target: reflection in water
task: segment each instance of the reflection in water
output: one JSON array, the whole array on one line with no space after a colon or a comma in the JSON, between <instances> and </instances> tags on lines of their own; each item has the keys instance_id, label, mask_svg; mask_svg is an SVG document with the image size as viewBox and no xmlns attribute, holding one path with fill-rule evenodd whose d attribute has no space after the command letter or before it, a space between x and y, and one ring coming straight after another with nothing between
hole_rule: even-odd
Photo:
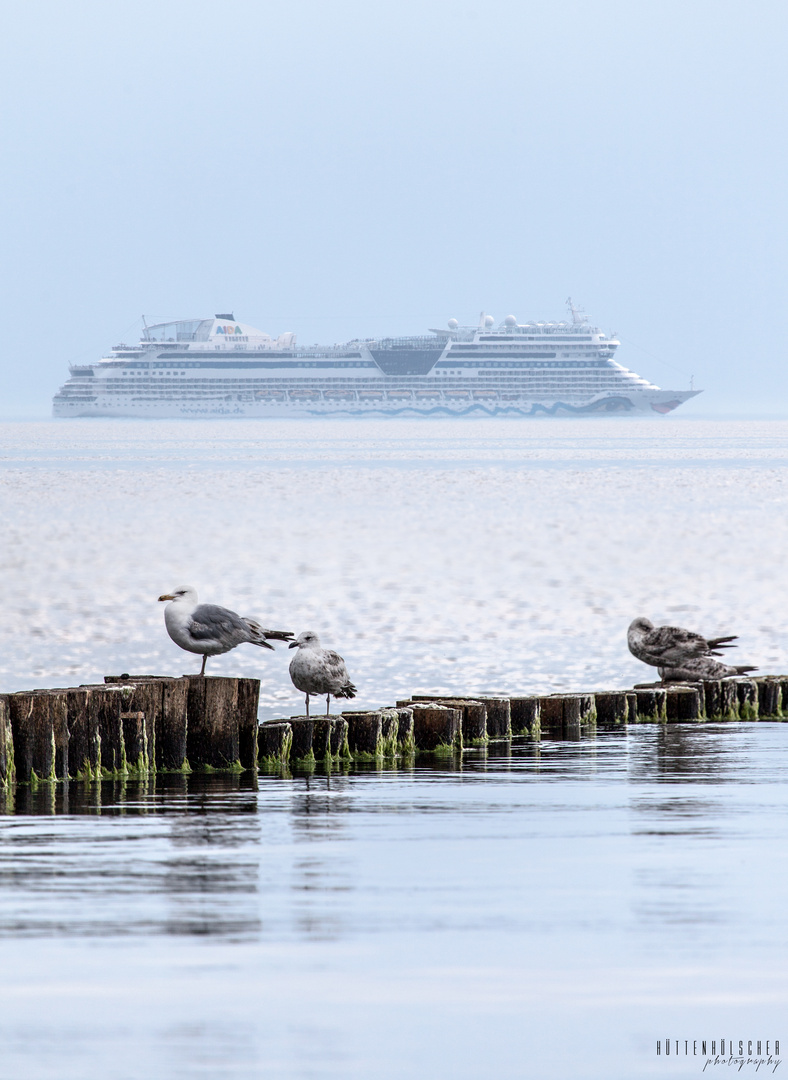
<instances>
[{"instance_id":1,"label":"reflection in water","mask_svg":"<svg viewBox=\"0 0 788 1080\"><path fill-rule=\"evenodd\" d=\"M788 726L777 724L642 726L570 742L515 740L436 762L420 759L383 768L370 764L264 773L164 775L141 781L22 786L9 794L0 823L0 957L13 980L31 955L41 967L21 988L0 986L0 1028L11 1076L77 1077L86 1071L112 1073L111 1045L129 1045L129 1017L146 1016L139 1039L150 1063L127 1075L337 1076L519 1077L529 1055L542 1054L532 1075L567 1077L579 1074L554 1064L569 1035L595 1050L583 1075L597 1080L645 1075L641 1057L613 1070L609 1062L692 1018L698 1001L733 1000L737 1032L748 1000L759 1021L785 999L779 974L788 969L788 884L776 855L788 846L785 783L788 773ZM50 1073L13 1070L42 1032L61 1053ZM94 1039L84 1020L94 1007L102 1011L109 1044ZM726 971L769 990L744 1000ZM677 993L683 1004L679 1020L665 1008ZM73 1030L84 1032L76 1049L62 1053ZM715 1013L702 1022L716 1029L726 1021ZM607 1043L612 1013L619 1046ZM76 969L88 990L71 991ZM157 1061L179 1062L163 1074ZM507 1072L502 1047L514 1053Z\"/></svg>"}]
</instances>

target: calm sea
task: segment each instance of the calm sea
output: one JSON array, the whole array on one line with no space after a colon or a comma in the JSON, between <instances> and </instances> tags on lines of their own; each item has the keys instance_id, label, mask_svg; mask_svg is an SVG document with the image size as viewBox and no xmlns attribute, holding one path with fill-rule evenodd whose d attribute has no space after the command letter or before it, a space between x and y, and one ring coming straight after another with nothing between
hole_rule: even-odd
<instances>
[{"instance_id":1,"label":"calm sea","mask_svg":"<svg viewBox=\"0 0 788 1080\"><path fill-rule=\"evenodd\" d=\"M514 741L443 765L308 773L17 788L0 821L0 1078L229 1078L620 1078L700 1075L712 1046L787 1044L788 966L788 725L765 723L647 728L570 743ZM518 691L622 687L651 676L626 652L625 628L635 614L741 637L736 660L788 672L788 618L784 568L788 422L661 421L53 422L0 424L1 690L85 683L119 671L181 674L199 663L169 642L156 596L181 583L276 628L311 629L345 656L362 707L389 703L411 691ZM287 716L301 709L287 675L288 654L244 647L209 662L209 672L261 678L261 717ZM728 1075L736 1065L708 1064L704 1075Z\"/></svg>"}]
</instances>

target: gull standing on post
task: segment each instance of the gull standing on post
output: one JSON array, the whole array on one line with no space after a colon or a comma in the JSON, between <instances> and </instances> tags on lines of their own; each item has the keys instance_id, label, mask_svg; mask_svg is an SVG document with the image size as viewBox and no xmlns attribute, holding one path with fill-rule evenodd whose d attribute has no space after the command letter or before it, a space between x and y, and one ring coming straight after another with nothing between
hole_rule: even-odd
<instances>
[{"instance_id":1,"label":"gull standing on post","mask_svg":"<svg viewBox=\"0 0 788 1080\"><path fill-rule=\"evenodd\" d=\"M636 658L649 665L657 667L663 682L676 681L694 681L706 679L718 679L742 674L758 669L751 666L730 666L714 661L714 657L724 655L720 650L734 648L735 635L706 639L701 634L678 627L669 626L655 627L648 619L641 617L634 620L628 628L627 639L629 650Z\"/></svg>"},{"instance_id":2,"label":"gull standing on post","mask_svg":"<svg viewBox=\"0 0 788 1080\"><path fill-rule=\"evenodd\" d=\"M181 586L171 593L161 595L158 601L171 601L165 609L165 623L167 631L172 640L183 649L203 656L200 675L204 675L207 657L225 653L245 642L273 650L267 639L289 641L293 636L292 632L263 629L255 620L242 617L224 607L208 604L199 604L196 590L192 587Z\"/></svg>"},{"instance_id":3,"label":"gull standing on post","mask_svg":"<svg viewBox=\"0 0 788 1080\"><path fill-rule=\"evenodd\" d=\"M317 635L311 631L303 631L288 647L299 649L289 666L291 679L295 687L305 693L306 703L306 716L309 717L309 703L310 695L327 695L326 717L329 713L331 695L337 698L354 698L357 688L350 682L344 659L335 652L321 647Z\"/></svg>"}]
</instances>

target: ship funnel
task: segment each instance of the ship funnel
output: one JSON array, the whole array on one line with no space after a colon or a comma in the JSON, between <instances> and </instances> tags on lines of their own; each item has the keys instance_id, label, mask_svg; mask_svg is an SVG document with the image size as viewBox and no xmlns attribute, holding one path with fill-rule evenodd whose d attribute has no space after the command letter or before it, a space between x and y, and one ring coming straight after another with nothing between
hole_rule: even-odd
<instances>
[{"instance_id":1,"label":"ship funnel","mask_svg":"<svg viewBox=\"0 0 788 1080\"><path fill-rule=\"evenodd\" d=\"M225 320L233 322L235 321L234 314L232 313L218 313L214 315L216 319Z\"/></svg>"}]
</instances>

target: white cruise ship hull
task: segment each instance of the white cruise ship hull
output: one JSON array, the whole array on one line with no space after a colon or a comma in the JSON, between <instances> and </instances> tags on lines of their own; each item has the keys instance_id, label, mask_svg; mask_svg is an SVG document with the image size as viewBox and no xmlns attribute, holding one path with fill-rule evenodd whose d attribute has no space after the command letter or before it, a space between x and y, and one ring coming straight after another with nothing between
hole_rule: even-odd
<instances>
[{"instance_id":1,"label":"white cruise ship hull","mask_svg":"<svg viewBox=\"0 0 788 1080\"><path fill-rule=\"evenodd\" d=\"M149 401L107 397L90 402L62 401L54 403L53 416L60 417L218 418L270 418L330 416L420 416L429 417L442 416L517 417L606 415L615 414L667 414L701 391L645 391L599 396L587 401L494 399L487 392L476 398L471 390L467 396L445 397L441 395L407 398L398 395L390 399L385 396L371 400L307 400L207 401L193 402L171 399Z\"/></svg>"}]
</instances>

